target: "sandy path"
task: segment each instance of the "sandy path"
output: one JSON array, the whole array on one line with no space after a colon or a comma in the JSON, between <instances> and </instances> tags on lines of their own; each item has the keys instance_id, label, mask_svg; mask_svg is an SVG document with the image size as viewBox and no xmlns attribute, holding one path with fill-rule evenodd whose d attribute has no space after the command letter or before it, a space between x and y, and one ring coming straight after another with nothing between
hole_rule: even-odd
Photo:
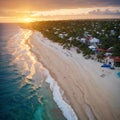
<instances>
[{"instance_id":1,"label":"sandy path","mask_svg":"<svg viewBox=\"0 0 120 120\"><path fill-rule=\"evenodd\" d=\"M99 76L102 74L102 70L100 67L101 64L94 61L89 60L85 60L81 55L77 54L73 51L69 51L63 50L61 46L59 46L56 44L44 39L42 36L41 37L37 31L34 35L33 33L32 39L29 41L29 45L30 43L32 47L32 53L33 51L36 55L39 61L43 63L43 64L50 72L52 76L58 83L64 91L67 98L78 116L80 120L110 120L119 120L120 118L120 98L119 94L120 90L120 80L119 80L115 77L114 76L113 71L109 70L105 70L104 73L106 75L104 78Z\"/></svg>"}]
</instances>

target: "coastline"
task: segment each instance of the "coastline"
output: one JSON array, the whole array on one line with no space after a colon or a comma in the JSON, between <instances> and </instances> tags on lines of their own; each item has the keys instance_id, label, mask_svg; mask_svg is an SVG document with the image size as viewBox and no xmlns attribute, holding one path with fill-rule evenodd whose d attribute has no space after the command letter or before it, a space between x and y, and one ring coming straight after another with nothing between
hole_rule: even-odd
<instances>
[{"instance_id":1,"label":"coastline","mask_svg":"<svg viewBox=\"0 0 120 120\"><path fill-rule=\"evenodd\" d=\"M23 116L25 120L28 118L29 118L29 120L33 119L36 120L40 119L59 120L66 120L62 112L58 107L54 100L53 99L53 95L51 91L50 92L49 83L48 85L45 81L46 77L44 71L46 70L45 69L41 63L37 61L36 57L35 56L30 50L30 48L26 43L29 39L33 33L32 31L27 29L18 28L17 27L18 31L15 31L15 34L11 35L6 42L7 54L7 58L9 55L12 56L12 59L10 63L10 66L14 66L12 67L15 68L19 70L20 75L18 79L16 79L17 75L17 74L11 73L15 77L15 81L18 83L19 81L19 85L17 84L18 85L14 88L16 91L16 87L17 87L18 91L15 92L15 96L19 96L18 94L22 91L24 93L20 93L20 96L24 97L26 99L25 101L26 103L25 108L26 108L23 112L22 108L23 109L20 105L20 113L22 110L23 115L20 114L19 113L20 118ZM19 106L19 101L18 103L15 102L15 105ZM13 115L15 111L11 111L12 116ZM17 97L17 98L18 102L20 99L18 99L22 97ZM14 79L13 77L13 81L11 77L10 78L14 83ZM13 116L14 117L10 119L18 118L14 116ZM54 115L54 110L57 113L55 114ZM24 101L20 104L23 105ZM16 110L19 108L17 107L17 108L14 109ZM24 116L26 114L29 116ZM28 103L30 103L29 107L28 104ZM31 110L32 112L28 111ZM8 80L10 79L8 78L7 78ZM12 96L11 96L12 98L14 97ZM35 100L35 101L33 100L34 98ZM10 70L11 72L11 67ZM12 89L11 87L10 90ZM17 113L16 116L18 115ZM13 30L14 31L14 27Z\"/></svg>"},{"instance_id":2,"label":"coastline","mask_svg":"<svg viewBox=\"0 0 120 120\"><path fill-rule=\"evenodd\" d=\"M55 101L62 113L67 120L78 120L77 116L72 108L70 104L68 104L68 101L64 95L64 92L63 91L59 86L55 80L55 75L46 69L47 68L42 61L39 60L39 57L34 54L35 59L39 62L38 63L40 62L42 66L41 66L43 70L44 82L45 80L47 84L48 83L52 92L54 101ZM31 48L32 48L32 46L29 41L29 39L27 39L25 43L27 45L30 47L30 52L33 53L34 53ZM39 79L37 80L38 82L39 84Z\"/></svg>"},{"instance_id":3,"label":"coastline","mask_svg":"<svg viewBox=\"0 0 120 120\"><path fill-rule=\"evenodd\" d=\"M117 119L119 116L118 112L119 108L115 113L115 107L111 105L114 100L109 101L110 97L111 97L108 93L108 91L113 87L117 86L117 85L115 85L110 88L109 89L109 85L107 91L106 89L106 85L103 85L105 80L109 78L110 79L111 79L111 71L110 70L106 70L103 72L107 75L104 78L100 77L101 72L102 70L98 68L100 64L94 61L89 60L85 60L82 56L78 54L73 51L68 52L68 51L62 49L62 47L56 44L51 42L45 38L38 32L34 32L31 39L26 43L31 47L31 52L33 52L39 61L47 68L52 76L57 82L61 88L63 91L64 89L65 96L75 111L78 117L78 119L82 119L87 120L87 119L94 120L98 119L99 120L103 119L104 120L108 119L111 120ZM118 83L118 87L119 87L120 84L115 77L112 76L115 80L117 84ZM119 104L120 97L118 97L118 101L117 101ZM101 80L102 81L104 82L102 84ZM113 82L114 81L110 80L111 81ZM120 89L117 90L120 91ZM97 69L98 71L95 70Z\"/></svg>"}]
</instances>

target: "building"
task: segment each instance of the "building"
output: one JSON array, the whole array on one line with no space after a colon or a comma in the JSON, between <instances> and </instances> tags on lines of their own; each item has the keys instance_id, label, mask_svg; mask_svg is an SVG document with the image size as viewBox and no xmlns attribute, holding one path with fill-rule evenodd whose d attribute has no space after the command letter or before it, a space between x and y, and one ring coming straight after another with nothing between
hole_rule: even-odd
<instances>
[{"instance_id":1,"label":"building","mask_svg":"<svg viewBox=\"0 0 120 120\"><path fill-rule=\"evenodd\" d=\"M114 59L114 62L115 66L120 67L120 57L116 56L112 59Z\"/></svg>"}]
</instances>

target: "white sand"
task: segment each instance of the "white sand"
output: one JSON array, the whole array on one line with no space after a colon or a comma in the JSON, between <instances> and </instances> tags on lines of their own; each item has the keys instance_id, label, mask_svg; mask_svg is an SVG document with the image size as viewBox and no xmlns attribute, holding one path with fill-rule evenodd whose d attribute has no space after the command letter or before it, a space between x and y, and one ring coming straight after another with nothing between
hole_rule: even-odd
<instances>
[{"instance_id":1,"label":"white sand","mask_svg":"<svg viewBox=\"0 0 120 120\"><path fill-rule=\"evenodd\" d=\"M87 60L83 58L81 54L77 54L74 50L74 49L70 51L62 49L62 46L60 46L56 43L54 43L43 37L39 32L35 32L32 36L29 42L32 48L32 52L34 52L38 59L49 71L52 76L57 82L63 91L65 92L66 100L72 106L76 113L79 119L84 120L115 120L119 120L120 118L120 94L119 96L120 90L120 79L117 78L115 74L116 74L117 70L104 69L100 67L102 65L101 64L92 60Z\"/></svg>"}]
</instances>

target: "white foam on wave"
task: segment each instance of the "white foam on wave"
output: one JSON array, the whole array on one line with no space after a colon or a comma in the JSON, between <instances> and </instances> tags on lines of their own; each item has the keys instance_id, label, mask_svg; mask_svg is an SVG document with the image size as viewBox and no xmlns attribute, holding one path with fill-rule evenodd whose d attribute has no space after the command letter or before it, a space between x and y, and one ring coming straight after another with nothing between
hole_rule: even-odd
<instances>
[{"instance_id":1,"label":"white foam on wave","mask_svg":"<svg viewBox=\"0 0 120 120\"><path fill-rule=\"evenodd\" d=\"M68 103L64 101L62 93L60 92L60 88L57 83L50 75L48 71L46 69L47 76L48 76L46 80L46 82L50 84L50 89L52 90L53 94L53 98L55 102L56 102L58 106L61 110L63 113L64 117L68 120L78 120L77 116L72 108Z\"/></svg>"},{"instance_id":2,"label":"white foam on wave","mask_svg":"<svg viewBox=\"0 0 120 120\"><path fill-rule=\"evenodd\" d=\"M67 120L78 120L77 116L71 106L66 102L65 101L63 98L63 94L60 92L60 88L57 83L51 76L52 75L50 75L48 70L44 68L44 75L47 76L46 81L46 82L50 84L50 88L53 93L53 98L56 103L57 104L59 108L62 112L64 116ZM39 34L34 33L33 37L32 35L33 39L40 39L42 37L41 41L43 39L42 34L39 33Z\"/></svg>"},{"instance_id":3,"label":"white foam on wave","mask_svg":"<svg viewBox=\"0 0 120 120\"><path fill-rule=\"evenodd\" d=\"M50 88L53 93L53 98L56 103L62 112L64 116L67 120L78 120L77 116L73 109L72 108L63 98L63 93L65 92L61 93L60 88L57 83L51 76L49 73L50 72L46 69L45 68L45 73L47 77L46 80L46 82L50 84ZM47 39L48 38L44 38L42 34L39 32L35 32L33 36L33 40L34 39L42 40L42 44L44 41L44 44L50 44L50 41L47 41L47 43L45 42Z\"/></svg>"},{"instance_id":4,"label":"white foam on wave","mask_svg":"<svg viewBox=\"0 0 120 120\"><path fill-rule=\"evenodd\" d=\"M32 35L32 31L28 30L20 29L20 32L14 36L13 36L9 42L9 43L12 47L15 46L12 52L13 52L13 55L15 55L15 59L14 62L18 64L20 66L24 66L24 70L23 68L22 71L27 73L27 78L32 79L33 79L35 89L41 85L42 79L46 78L46 82L50 84L50 88L53 93L53 98L56 103L62 112L64 116L67 120L78 120L77 116L72 108L68 103L64 101L62 93L60 92L60 88L57 83L51 76L46 68L44 68L42 64L36 60L34 55L30 52L30 47L25 43L28 38ZM28 82L30 81L26 81L24 82ZM35 40L35 35L34 38Z\"/></svg>"}]
</instances>

